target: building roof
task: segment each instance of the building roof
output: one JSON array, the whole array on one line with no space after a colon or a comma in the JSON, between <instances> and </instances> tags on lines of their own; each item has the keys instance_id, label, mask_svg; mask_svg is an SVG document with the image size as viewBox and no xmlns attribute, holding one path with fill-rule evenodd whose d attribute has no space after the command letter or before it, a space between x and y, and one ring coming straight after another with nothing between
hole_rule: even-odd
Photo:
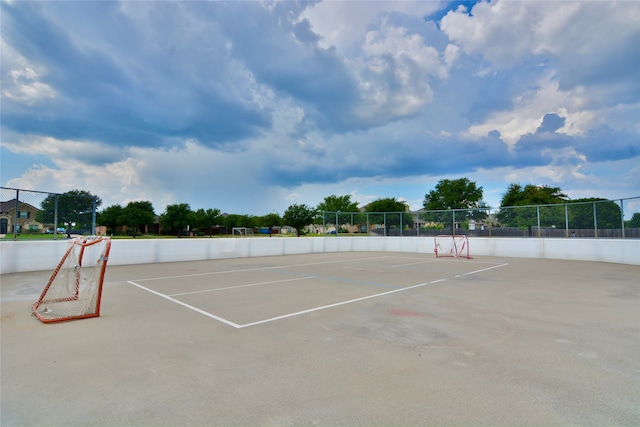
<instances>
[{"instance_id":1,"label":"building roof","mask_svg":"<svg viewBox=\"0 0 640 427\"><path fill-rule=\"evenodd\" d=\"M16 200L15 198L8 201L0 201L0 213L7 213L15 209L16 205ZM25 207L33 211L40 211L40 209L33 206L28 203L22 201L18 201L18 206L21 207Z\"/></svg>"}]
</instances>

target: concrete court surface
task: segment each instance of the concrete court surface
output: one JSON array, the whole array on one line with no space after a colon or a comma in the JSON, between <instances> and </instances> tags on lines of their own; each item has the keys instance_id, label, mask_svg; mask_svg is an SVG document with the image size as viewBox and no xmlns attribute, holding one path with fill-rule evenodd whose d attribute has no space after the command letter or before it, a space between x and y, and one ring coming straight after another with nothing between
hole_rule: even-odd
<instances>
[{"instance_id":1,"label":"concrete court surface","mask_svg":"<svg viewBox=\"0 0 640 427\"><path fill-rule=\"evenodd\" d=\"M616 264L512 258L437 259L431 254L377 253L336 253L107 267L101 317L55 324L43 324L30 314L31 304L37 299L51 272L16 273L1 276L1 426L638 426L640 417L640 267Z\"/></svg>"}]
</instances>

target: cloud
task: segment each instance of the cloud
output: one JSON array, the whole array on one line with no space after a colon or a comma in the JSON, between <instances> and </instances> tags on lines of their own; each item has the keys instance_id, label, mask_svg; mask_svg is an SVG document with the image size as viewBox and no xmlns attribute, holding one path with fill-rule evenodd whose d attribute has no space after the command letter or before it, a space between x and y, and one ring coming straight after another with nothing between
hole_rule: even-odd
<instances>
[{"instance_id":1,"label":"cloud","mask_svg":"<svg viewBox=\"0 0 640 427\"><path fill-rule=\"evenodd\" d=\"M5 143L5 148L16 154L27 154L38 153L63 167L70 159L89 165L101 165L111 163L126 156L127 155L125 150L91 141L65 140L60 140L50 137L43 137L36 136L32 137L23 137L15 144L9 142Z\"/></svg>"},{"instance_id":2,"label":"cloud","mask_svg":"<svg viewBox=\"0 0 640 427\"><path fill-rule=\"evenodd\" d=\"M158 26L155 21L148 26L133 27L127 16L111 7L105 18L126 33L112 39L113 30L93 34L93 44L81 37L86 29L67 21L68 28L56 19L63 11L50 3L18 3L2 6L8 29L2 35L18 51L29 54L44 71L46 85L57 92L56 115L44 115L44 108L34 110L42 116L35 124L23 115L19 98L3 102L4 125L12 130L53 136L57 138L90 139L123 145L153 145L171 142L172 138L196 138L213 145L245 138L254 135L271 123L265 109L255 102L251 79L242 80L242 85L234 84L237 75L242 76L243 70L235 61L223 62L228 53L215 35L198 33L198 26ZM160 21L170 19L170 14L183 7L178 3L160 5L153 9L154 18ZM73 15L83 12L89 16L103 12L101 3L76 4ZM182 15L186 22L192 20L194 11ZM188 54L179 47L181 43L190 46Z\"/></svg>"},{"instance_id":3,"label":"cloud","mask_svg":"<svg viewBox=\"0 0 640 427\"><path fill-rule=\"evenodd\" d=\"M23 2L1 3L1 72L2 184L58 192L80 187L100 195L107 204L148 199L161 211L166 204L188 202L194 207L215 207L237 213L283 212L292 203L318 204L328 194L354 194L366 203L377 196L402 198L415 207L439 179L469 176L494 198L514 180L555 185L585 197L638 191L639 79L639 7L626 2L332 2Z\"/></svg>"},{"instance_id":4,"label":"cloud","mask_svg":"<svg viewBox=\"0 0 640 427\"><path fill-rule=\"evenodd\" d=\"M640 18L640 8L631 3L595 2L520 2L499 1L474 4L470 15L465 8L449 12L441 21L441 29L469 55L478 55L500 69L514 68L534 57L540 62L551 61L556 67L561 90L571 90L586 86L597 86L605 90L599 97L614 93L617 97L624 96L627 102L637 98L640 83L636 77L640 62L640 46L637 42L640 35L640 27L636 24Z\"/></svg>"},{"instance_id":5,"label":"cloud","mask_svg":"<svg viewBox=\"0 0 640 427\"><path fill-rule=\"evenodd\" d=\"M431 14L442 6L436 2L411 1L393 2L383 2L347 1L343 2L325 1L316 3L303 11L302 16L310 21L313 31L320 36L320 46L324 48L334 48L346 56L350 51L359 49L366 33L382 20L387 19L391 16L400 17L412 17L423 18Z\"/></svg>"},{"instance_id":6,"label":"cloud","mask_svg":"<svg viewBox=\"0 0 640 427\"><path fill-rule=\"evenodd\" d=\"M10 72L12 86L11 84L2 91L2 95L8 98L30 106L46 98L55 98L56 92L50 86L39 81L39 74L31 68L26 67L21 69L12 69Z\"/></svg>"},{"instance_id":7,"label":"cloud","mask_svg":"<svg viewBox=\"0 0 640 427\"><path fill-rule=\"evenodd\" d=\"M554 113L549 113L551 114L546 114L543 118L541 125L535 133L553 133L560 129L564 126L566 119Z\"/></svg>"}]
</instances>

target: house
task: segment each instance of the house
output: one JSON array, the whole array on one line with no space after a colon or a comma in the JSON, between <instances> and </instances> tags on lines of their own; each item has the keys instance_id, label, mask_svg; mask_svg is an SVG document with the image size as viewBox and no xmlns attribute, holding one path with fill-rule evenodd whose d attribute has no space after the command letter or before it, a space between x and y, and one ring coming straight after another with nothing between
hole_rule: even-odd
<instances>
[{"instance_id":1,"label":"house","mask_svg":"<svg viewBox=\"0 0 640 427\"><path fill-rule=\"evenodd\" d=\"M36 221L36 214L41 210L25 202L14 199L0 202L0 234L19 233L25 232L36 233L43 233L52 224L43 224ZM16 207L18 211L16 216Z\"/></svg>"}]
</instances>

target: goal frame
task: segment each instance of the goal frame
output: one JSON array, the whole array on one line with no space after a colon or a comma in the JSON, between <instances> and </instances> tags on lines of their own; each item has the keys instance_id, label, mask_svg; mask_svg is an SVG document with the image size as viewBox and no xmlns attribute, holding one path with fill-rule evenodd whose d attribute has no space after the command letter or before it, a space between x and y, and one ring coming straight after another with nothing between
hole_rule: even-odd
<instances>
[{"instance_id":1,"label":"goal frame","mask_svg":"<svg viewBox=\"0 0 640 427\"><path fill-rule=\"evenodd\" d=\"M232 230L232 236L235 237L245 237L252 236L254 235L253 230L252 228L248 227L233 227ZM238 232L236 235L236 231Z\"/></svg>"},{"instance_id":2,"label":"goal frame","mask_svg":"<svg viewBox=\"0 0 640 427\"><path fill-rule=\"evenodd\" d=\"M434 251L437 258L446 257L450 257L472 259L470 255L469 241L467 236L461 234L459 235L436 235L434 238Z\"/></svg>"},{"instance_id":3,"label":"goal frame","mask_svg":"<svg viewBox=\"0 0 640 427\"><path fill-rule=\"evenodd\" d=\"M100 317L100 312L104 279L111 246L111 238L103 236L91 236L89 237L81 237L70 240L66 251L57 265L38 299L32 306L32 312L42 323L51 323L95 317ZM92 288L95 293L95 297L91 298L86 312L63 314L57 317L49 317L44 315L38 310L41 306L45 306L45 313L49 305L62 304L66 302L77 301L84 297L84 293L89 293L85 285L80 283L88 276L82 274L83 269L92 269L91 281L88 286ZM66 273L73 272L73 278L67 280L74 280L71 289L67 288L67 296L47 297L52 286L65 286L56 284L56 280L61 273ZM104 245L94 265L82 266L85 259L85 250L89 247L100 244ZM73 260L73 256L78 263L72 268L68 263Z\"/></svg>"}]
</instances>

